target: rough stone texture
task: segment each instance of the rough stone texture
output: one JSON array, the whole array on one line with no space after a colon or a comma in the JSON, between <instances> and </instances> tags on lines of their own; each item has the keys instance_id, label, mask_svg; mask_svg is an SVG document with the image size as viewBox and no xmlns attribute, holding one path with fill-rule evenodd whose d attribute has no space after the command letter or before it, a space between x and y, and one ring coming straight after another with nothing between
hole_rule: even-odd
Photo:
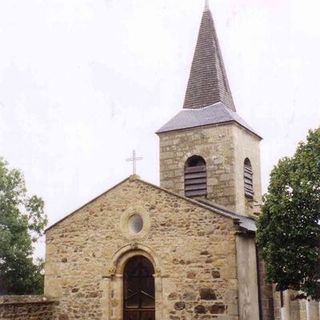
<instances>
[{"instance_id":1,"label":"rough stone texture","mask_svg":"<svg viewBox=\"0 0 320 320\"><path fill-rule=\"evenodd\" d=\"M257 276L254 238L243 238L232 219L218 214L201 205L158 188L132 177L89 203L50 228L46 234L45 292L48 297L59 301L58 306L52 301L44 301L42 297L0 299L0 318L22 320L88 320L122 320L123 272L126 261L135 255L142 255L150 259L154 266L156 313L156 320L189 320L193 319L242 320L259 320ZM221 118L216 112L215 116L220 121L218 126L201 121L201 127L159 133L160 139L160 166L161 186L180 195L184 195L184 164L191 155L201 155L207 163L208 199L243 215L257 215L261 203L259 137L245 128L241 121L231 122ZM203 16L184 104L184 108L198 109L222 101L231 111L235 109L224 67L211 12L206 10ZM260 263L260 296L262 320L280 319L282 313L282 320L308 320L319 320L319 303L293 300L290 294L286 293L285 306L281 308L278 295L263 281L264 269ZM253 169L254 199L245 198L243 172L245 158L250 159ZM129 232L128 219L134 214L140 214L144 221L143 231L135 235Z\"/></svg>"},{"instance_id":2,"label":"rough stone texture","mask_svg":"<svg viewBox=\"0 0 320 320\"><path fill-rule=\"evenodd\" d=\"M57 303L42 296L0 296L0 319L3 320L11 319L18 320L53 320Z\"/></svg>"},{"instance_id":3,"label":"rough stone texture","mask_svg":"<svg viewBox=\"0 0 320 320\"><path fill-rule=\"evenodd\" d=\"M259 212L258 204L261 204L260 167L259 138L247 130L234 123L229 124L201 127L169 132L159 134L160 140L160 185L164 188L184 196L184 168L186 160L193 155L199 155L205 159L207 166L207 173L208 193L206 198L215 202L243 215L253 215ZM253 169L253 178L255 195L253 200L246 198L244 194L244 181L243 177L244 161L247 157L250 159Z\"/></svg>"},{"instance_id":4,"label":"rough stone texture","mask_svg":"<svg viewBox=\"0 0 320 320\"><path fill-rule=\"evenodd\" d=\"M238 320L238 293L235 240L235 228L233 220L222 216L193 203L132 177L91 202L48 230L46 236L45 294L60 300L58 315L60 320L68 316L68 320L79 319L121 319L122 302L121 290L122 280L121 249L128 254L143 254L143 247L151 256L155 265L156 301L157 319L209 319ZM135 236L128 232L123 218L135 213L140 213L146 222L147 230Z\"/></svg>"},{"instance_id":5,"label":"rough stone texture","mask_svg":"<svg viewBox=\"0 0 320 320\"><path fill-rule=\"evenodd\" d=\"M259 271L259 285L260 301L261 315L262 319L260 320L274 320L274 309L273 292L273 288L272 284L268 283L266 279L266 269L264 261L263 261L261 252L259 252L259 259L258 263Z\"/></svg>"},{"instance_id":6,"label":"rough stone texture","mask_svg":"<svg viewBox=\"0 0 320 320\"><path fill-rule=\"evenodd\" d=\"M235 199L236 206L235 211L241 213L247 213L250 215L258 215L260 212L260 206L262 203L261 180L260 153L260 147L259 145L260 139L249 131L237 125L233 125L233 135L235 150L234 148L235 166L235 175L236 201ZM248 199L244 193L244 181L243 177L244 167L244 161L247 157L250 160L253 172L253 185L254 195L253 199Z\"/></svg>"}]
</instances>

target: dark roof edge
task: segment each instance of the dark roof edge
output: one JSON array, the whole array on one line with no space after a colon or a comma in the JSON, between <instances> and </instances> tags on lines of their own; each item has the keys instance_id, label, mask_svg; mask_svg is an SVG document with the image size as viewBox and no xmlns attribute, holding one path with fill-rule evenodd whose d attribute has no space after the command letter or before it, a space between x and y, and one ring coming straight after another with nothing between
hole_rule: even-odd
<instances>
[{"instance_id":1,"label":"dark roof edge","mask_svg":"<svg viewBox=\"0 0 320 320\"><path fill-rule=\"evenodd\" d=\"M199 206L210 211L220 215L226 218L232 219L239 227L239 228L243 228L240 224L243 218L254 220L254 219L236 213L224 207L208 201L202 200L194 200L167 190L161 187L145 181L141 179L136 175L132 175L121 181L106 191L102 193L72 212L56 222L46 229L45 233L68 218L75 214L80 210L89 205L97 199L113 190L122 184L129 180L133 181L137 181L152 187L161 191L184 200L194 205Z\"/></svg>"},{"instance_id":2,"label":"dark roof edge","mask_svg":"<svg viewBox=\"0 0 320 320\"><path fill-rule=\"evenodd\" d=\"M45 229L44 233L45 233L55 226L68 218L96 200L102 196L106 194L114 189L120 185L134 176L132 176L132 175L121 181L109 189L108 189L104 192L100 194L80 207L68 214L64 217L59 220L47 228Z\"/></svg>"},{"instance_id":3,"label":"dark roof edge","mask_svg":"<svg viewBox=\"0 0 320 320\"><path fill-rule=\"evenodd\" d=\"M231 210L223 206L217 204L208 200L200 199L198 201L206 204L214 208L221 210L232 217L237 218L240 222L238 225L241 234L254 235L256 234L256 218L252 216L247 216L234 212ZM254 223L255 227L254 228L250 227L250 223Z\"/></svg>"},{"instance_id":4,"label":"dark roof edge","mask_svg":"<svg viewBox=\"0 0 320 320\"><path fill-rule=\"evenodd\" d=\"M217 204L208 200L200 199L196 201L198 201L200 202L208 205L224 212L227 214L234 215L240 218L246 218L255 221L255 218L253 217L245 216L235 212L223 206Z\"/></svg>"},{"instance_id":5,"label":"dark roof edge","mask_svg":"<svg viewBox=\"0 0 320 320\"><path fill-rule=\"evenodd\" d=\"M257 137L261 140L263 140L263 138L258 134L252 130L241 124L237 121L233 119L233 120L226 121L222 122L208 124L204 124L195 126L188 127L177 129L173 129L169 130L159 131L162 129L160 129L154 133L160 136L160 134L169 132L178 131L187 130L195 128L204 127L214 126L225 125L232 123L236 123L238 125L242 128L246 130L251 133Z\"/></svg>"},{"instance_id":6,"label":"dark roof edge","mask_svg":"<svg viewBox=\"0 0 320 320\"><path fill-rule=\"evenodd\" d=\"M166 193L177 197L191 203L195 205L219 214L223 216L237 221L239 220L240 222L240 218L233 216L230 214L219 208L214 208L209 205L202 203L197 200L194 200L184 196L178 194L153 184L140 179L136 179L140 182L150 186ZM231 213L232 213L232 211L228 211ZM234 212L233 215L236 215Z\"/></svg>"},{"instance_id":7,"label":"dark roof edge","mask_svg":"<svg viewBox=\"0 0 320 320\"><path fill-rule=\"evenodd\" d=\"M235 220L240 220L236 217L232 217L232 215L218 208L214 208L208 205L202 203L196 200L193 200L170 191L153 184L145 181L141 179L137 176L136 175L132 175L121 181L106 191L102 193L72 212L56 222L50 226L45 230L45 233L68 218L76 213L102 196L108 193L123 183L129 180L138 181L145 184L164 192L171 195L175 196L188 202L221 215L228 218Z\"/></svg>"}]
</instances>

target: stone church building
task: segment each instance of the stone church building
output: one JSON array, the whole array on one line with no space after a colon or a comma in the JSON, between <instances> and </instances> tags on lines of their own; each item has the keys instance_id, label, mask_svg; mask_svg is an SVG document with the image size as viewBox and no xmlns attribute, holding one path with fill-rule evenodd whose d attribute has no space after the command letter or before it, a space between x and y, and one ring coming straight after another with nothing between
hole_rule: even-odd
<instances>
[{"instance_id":1,"label":"stone church building","mask_svg":"<svg viewBox=\"0 0 320 320\"><path fill-rule=\"evenodd\" d=\"M261 197L259 134L242 119L237 112L230 89L210 9L206 6L203 15L182 110L156 132L160 141L160 187L151 184L134 175L129 177L49 228L46 234L45 296L58 301L55 319L64 320L180 320L203 319L234 320L262 320L281 319L277 296L265 281L263 264L258 256L255 240L255 218L259 213Z\"/></svg>"}]
</instances>

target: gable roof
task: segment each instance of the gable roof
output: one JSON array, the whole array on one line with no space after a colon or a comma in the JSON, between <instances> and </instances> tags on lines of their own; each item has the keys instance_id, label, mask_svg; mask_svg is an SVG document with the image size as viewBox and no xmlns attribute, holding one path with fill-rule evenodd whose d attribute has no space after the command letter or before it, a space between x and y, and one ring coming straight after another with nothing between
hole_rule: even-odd
<instances>
[{"instance_id":1,"label":"gable roof","mask_svg":"<svg viewBox=\"0 0 320 320\"><path fill-rule=\"evenodd\" d=\"M235 223L239 226L242 231L249 232L256 232L255 224L254 220L250 218L237 214L221 206L215 204L211 202L203 200L195 200L182 196L150 183L140 179L137 175L132 175L127 178L93 199L76 210L72 212L46 229L45 233L76 213L83 208L92 203L99 198L105 195L120 185L125 183L130 180L133 181L137 181L144 184L161 191L184 200L194 205L199 206L206 209L230 219L233 219Z\"/></svg>"},{"instance_id":2,"label":"gable roof","mask_svg":"<svg viewBox=\"0 0 320 320\"><path fill-rule=\"evenodd\" d=\"M214 104L221 101L226 107L235 112L236 110L229 85L215 27L211 12L207 3L206 4L203 14L197 42L192 64L183 107L187 109L195 109L205 107Z\"/></svg>"},{"instance_id":3,"label":"gable roof","mask_svg":"<svg viewBox=\"0 0 320 320\"><path fill-rule=\"evenodd\" d=\"M129 177L121 181L112 187L101 194L97 196L83 205L77 209L68 214L67 215L56 222L52 224L52 225L45 229L45 233L68 218L75 214L79 211L95 201L99 198L103 196L113 190L120 185L124 183L128 180L134 176L129 176Z\"/></svg>"},{"instance_id":4,"label":"gable roof","mask_svg":"<svg viewBox=\"0 0 320 320\"><path fill-rule=\"evenodd\" d=\"M207 200L201 199L197 200L197 201L208 206L212 208L215 212L218 211L222 212L224 215L229 216L234 219L239 220L239 227L243 229L250 232L256 232L257 230L256 223L254 218L244 216L240 214L234 212L224 207Z\"/></svg>"}]
</instances>

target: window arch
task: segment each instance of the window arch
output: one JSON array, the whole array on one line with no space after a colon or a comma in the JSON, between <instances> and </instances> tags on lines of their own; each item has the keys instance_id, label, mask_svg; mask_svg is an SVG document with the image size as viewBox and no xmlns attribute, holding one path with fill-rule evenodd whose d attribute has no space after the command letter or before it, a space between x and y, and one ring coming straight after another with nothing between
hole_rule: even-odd
<instances>
[{"instance_id":1,"label":"window arch","mask_svg":"<svg viewBox=\"0 0 320 320\"><path fill-rule=\"evenodd\" d=\"M206 163L204 159L200 156L194 155L187 159L184 169L184 179L185 195L188 197L207 195L207 176Z\"/></svg>"},{"instance_id":2,"label":"window arch","mask_svg":"<svg viewBox=\"0 0 320 320\"><path fill-rule=\"evenodd\" d=\"M254 194L253 185L253 172L251 163L249 159L247 157L244 162L244 190L245 196L249 198L253 198Z\"/></svg>"},{"instance_id":3,"label":"window arch","mask_svg":"<svg viewBox=\"0 0 320 320\"><path fill-rule=\"evenodd\" d=\"M155 320L155 293L154 270L152 263L144 256L134 256L128 260L125 266L123 274L123 320Z\"/></svg>"}]
</instances>

